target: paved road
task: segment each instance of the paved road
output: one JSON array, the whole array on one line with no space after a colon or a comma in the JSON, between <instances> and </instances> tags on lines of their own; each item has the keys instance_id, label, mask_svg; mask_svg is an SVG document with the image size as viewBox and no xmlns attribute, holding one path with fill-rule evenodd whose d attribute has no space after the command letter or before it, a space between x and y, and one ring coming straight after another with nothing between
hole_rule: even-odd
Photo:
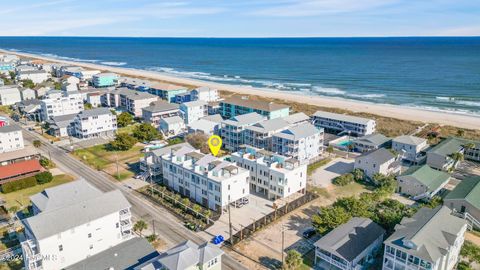
<instances>
[{"instance_id":1,"label":"paved road","mask_svg":"<svg viewBox=\"0 0 480 270\"><path fill-rule=\"evenodd\" d=\"M139 194L124 186L113 182L102 172L94 170L71 156L63 150L52 144L47 140L38 134L24 129L24 138L31 142L37 139L41 140L43 143L40 149L56 163L58 167L66 172L86 180L104 192L116 189L121 190L132 206L131 210L133 215L147 221L154 220L156 233L164 240L171 243L179 243L188 239L198 244L204 242L205 240L182 226L179 220L178 220L166 210L141 198ZM222 269L246 269L229 255L225 254L222 259Z\"/></svg>"}]
</instances>

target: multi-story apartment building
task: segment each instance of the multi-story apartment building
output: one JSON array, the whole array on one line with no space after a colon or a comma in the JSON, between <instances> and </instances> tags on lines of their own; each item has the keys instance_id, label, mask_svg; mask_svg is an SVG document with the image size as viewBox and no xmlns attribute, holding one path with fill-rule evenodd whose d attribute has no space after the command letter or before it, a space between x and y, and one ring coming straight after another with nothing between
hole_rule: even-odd
<instances>
[{"instance_id":1,"label":"multi-story apartment building","mask_svg":"<svg viewBox=\"0 0 480 270\"><path fill-rule=\"evenodd\" d=\"M142 117L142 109L148 107L154 102L158 100L157 96L144 92L135 91L127 88L120 88L104 93L102 97L102 103L104 106L120 108L125 110L137 117Z\"/></svg>"},{"instance_id":2,"label":"multi-story apartment building","mask_svg":"<svg viewBox=\"0 0 480 270\"><path fill-rule=\"evenodd\" d=\"M161 100L153 103L147 107L142 109L142 117L146 122L151 124L155 127L158 128L160 124L161 119L166 118L177 116L181 116L180 115L179 105L174 103L169 103L165 101Z\"/></svg>"},{"instance_id":3,"label":"multi-story apartment building","mask_svg":"<svg viewBox=\"0 0 480 270\"><path fill-rule=\"evenodd\" d=\"M21 243L25 266L26 270L51 270L62 269L86 259L132 238L132 226L130 209L131 205L119 190L104 193L82 180L78 180L55 187L46 189L42 192L30 197L34 216L22 220L25 230L25 240Z\"/></svg>"},{"instance_id":4,"label":"multi-story apartment building","mask_svg":"<svg viewBox=\"0 0 480 270\"><path fill-rule=\"evenodd\" d=\"M24 143L22 131L20 127L18 125L14 124L9 124L11 125L6 125L0 126L0 153L2 153L14 151L19 150L24 148Z\"/></svg>"},{"instance_id":5,"label":"multi-story apartment building","mask_svg":"<svg viewBox=\"0 0 480 270\"><path fill-rule=\"evenodd\" d=\"M441 206L434 209L424 208L420 209L413 217L407 217L402 219L401 223L395 226L395 231L384 243L385 245L383 263L383 270L393 270L397 269L414 270L453 270L459 258L459 253L464 241L464 235L467 229L467 225L464 219L453 216L450 209L444 206Z\"/></svg>"},{"instance_id":6,"label":"multi-story apartment building","mask_svg":"<svg viewBox=\"0 0 480 270\"><path fill-rule=\"evenodd\" d=\"M36 84L41 83L45 81L50 77L50 73L44 70L30 70L28 71L21 71L17 72L17 77L15 78L19 81L26 80L30 80L34 83Z\"/></svg>"},{"instance_id":7,"label":"multi-story apartment building","mask_svg":"<svg viewBox=\"0 0 480 270\"><path fill-rule=\"evenodd\" d=\"M115 86L117 82L118 78L118 75L114 73L100 73L92 76L92 82L95 87L108 87Z\"/></svg>"},{"instance_id":8,"label":"multi-story apartment building","mask_svg":"<svg viewBox=\"0 0 480 270\"><path fill-rule=\"evenodd\" d=\"M95 109L81 111L74 119L74 132L76 137L81 138L90 138L97 137L105 135L112 135L117 129L117 123L116 116L107 108L93 108Z\"/></svg>"},{"instance_id":9,"label":"multi-story apartment building","mask_svg":"<svg viewBox=\"0 0 480 270\"><path fill-rule=\"evenodd\" d=\"M18 102L22 102L21 94L18 86L0 86L0 105L4 106L7 105L12 105Z\"/></svg>"},{"instance_id":10,"label":"multi-story apartment building","mask_svg":"<svg viewBox=\"0 0 480 270\"><path fill-rule=\"evenodd\" d=\"M303 123L276 133L272 135L272 151L279 154L296 159L302 163L311 161L319 156L323 151L323 147L324 133L323 129L316 128L316 127L309 123Z\"/></svg>"},{"instance_id":11,"label":"multi-story apartment building","mask_svg":"<svg viewBox=\"0 0 480 270\"><path fill-rule=\"evenodd\" d=\"M208 87L198 87L200 88L193 89L190 94L191 94L191 101L200 100L207 102L214 102L220 99L217 89L213 89Z\"/></svg>"},{"instance_id":12,"label":"multi-story apartment building","mask_svg":"<svg viewBox=\"0 0 480 270\"><path fill-rule=\"evenodd\" d=\"M244 168L250 172L250 189L256 192L265 195L269 200L274 200L287 197L298 192L304 193L306 188L307 172L307 164L300 164L298 160L279 155L265 150L247 146L239 151L232 154L230 158L234 162L240 167Z\"/></svg>"},{"instance_id":13,"label":"multi-story apartment building","mask_svg":"<svg viewBox=\"0 0 480 270\"><path fill-rule=\"evenodd\" d=\"M187 146L184 146L177 150L169 152L162 156L163 175L164 183L173 190L213 210L221 213L225 210L229 203L235 203L249 196L249 171L238 166L233 163L222 160L210 155L204 155L199 151Z\"/></svg>"},{"instance_id":14,"label":"multi-story apartment building","mask_svg":"<svg viewBox=\"0 0 480 270\"><path fill-rule=\"evenodd\" d=\"M425 149L429 147L426 139L414 136L406 135L396 137L392 141L392 149L399 153L402 159L409 162L413 164L417 164L421 163L425 160L426 156L424 152Z\"/></svg>"},{"instance_id":15,"label":"multi-story apartment building","mask_svg":"<svg viewBox=\"0 0 480 270\"><path fill-rule=\"evenodd\" d=\"M153 83L151 81L147 80L129 77L119 77L117 81L120 87L125 87L133 90L142 91L146 91L151 87Z\"/></svg>"},{"instance_id":16,"label":"multi-story apartment building","mask_svg":"<svg viewBox=\"0 0 480 270\"><path fill-rule=\"evenodd\" d=\"M175 96L182 93L186 93L188 91L185 87L177 85L164 83L154 83L149 87L147 91L152 94L153 94L170 103L174 103L175 101Z\"/></svg>"},{"instance_id":17,"label":"multi-story apartment building","mask_svg":"<svg viewBox=\"0 0 480 270\"><path fill-rule=\"evenodd\" d=\"M306 123L309 119L309 117L303 113L296 113L282 118L278 118L266 120L255 124L251 126L246 127L245 134L245 144L247 144L259 148L270 150L272 150L272 135L288 128L302 123Z\"/></svg>"},{"instance_id":18,"label":"multi-story apartment building","mask_svg":"<svg viewBox=\"0 0 480 270\"><path fill-rule=\"evenodd\" d=\"M46 96L41 102L41 115L42 121L45 121L51 118L51 117L78 113L84 109L83 102L82 94L78 92L49 91Z\"/></svg>"},{"instance_id":19,"label":"multi-story apartment building","mask_svg":"<svg viewBox=\"0 0 480 270\"><path fill-rule=\"evenodd\" d=\"M230 119L222 121L221 126L221 135L223 142L223 147L228 150L233 151L237 151L241 145L245 143L245 138L246 128L267 119L263 116L255 112L252 113L250 113L236 116Z\"/></svg>"},{"instance_id":20,"label":"multi-story apartment building","mask_svg":"<svg viewBox=\"0 0 480 270\"><path fill-rule=\"evenodd\" d=\"M220 113L223 117L228 119L236 116L250 113L255 112L270 119L289 116L289 106L275 103L271 102L255 100L251 100L246 96L234 96L221 101L220 102Z\"/></svg>"},{"instance_id":21,"label":"multi-story apartment building","mask_svg":"<svg viewBox=\"0 0 480 270\"><path fill-rule=\"evenodd\" d=\"M184 120L187 125L192 123L208 115L208 111L207 102L200 100L196 101L193 101L180 104L180 109L182 116Z\"/></svg>"},{"instance_id":22,"label":"multi-story apartment building","mask_svg":"<svg viewBox=\"0 0 480 270\"><path fill-rule=\"evenodd\" d=\"M312 116L315 126L324 128L326 132L329 132L339 134L345 134L357 136L362 136L369 135L375 132L376 128L376 121L371 119L347 115L327 112L322 111L318 111Z\"/></svg>"}]
</instances>

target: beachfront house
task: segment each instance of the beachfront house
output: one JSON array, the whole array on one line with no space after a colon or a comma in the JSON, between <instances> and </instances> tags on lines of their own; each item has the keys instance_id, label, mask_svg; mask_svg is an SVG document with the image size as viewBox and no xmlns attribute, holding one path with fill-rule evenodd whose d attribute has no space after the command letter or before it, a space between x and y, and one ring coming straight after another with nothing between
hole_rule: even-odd
<instances>
[{"instance_id":1,"label":"beachfront house","mask_svg":"<svg viewBox=\"0 0 480 270\"><path fill-rule=\"evenodd\" d=\"M450 180L450 175L447 173L433 169L427 165L421 166L413 166L403 173L396 178L398 186L396 192L412 197L413 200L428 200L439 193L448 183Z\"/></svg>"},{"instance_id":2,"label":"beachfront house","mask_svg":"<svg viewBox=\"0 0 480 270\"><path fill-rule=\"evenodd\" d=\"M418 164L422 163L426 159L426 155L425 150L429 147L426 139L414 136L408 135L403 135L397 137L392 140L392 149L399 153L400 157L405 161L409 162L413 164Z\"/></svg>"},{"instance_id":3,"label":"beachfront house","mask_svg":"<svg viewBox=\"0 0 480 270\"><path fill-rule=\"evenodd\" d=\"M323 151L324 131L316 127L309 123L301 123L303 124L296 125L283 130L272 135L272 150L273 152L298 160L301 164L315 161Z\"/></svg>"},{"instance_id":4,"label":"beachfront house","mask_svg":"<svg viewBox=\"0 0 480 270\"><path fill-rule=\"evenodd\" d=\"M270 200L274 200L286 198L296 193L305 193L307 177L307 164L301 164L298 160L286 157L269 151L248 146L244 147L230 156L231 161L235 162L238 166L250 171L250 189L263 195Z\"/></svg>"},{"instance_id":5,"label":"beachfront house","mask_svg":"<svg viewBox=\"0 0 480 270\"><path fill-rule=\"evenodd\" d=\"M214 102L219 100L220 99L219 94L217 89L215 89L208 87L202 86L204 87L199 87L191 91L191 98L193 101L196 100L201 100L207 102Z\"/></svg>"},{"instance_id":6,"label":"beachfront house","mask_svg":"<svg viewBox=\"0 0 480 270\"><path fill-rule=\"evenodd\" d=\"M450 192L447 195L444 199L444 205L448 207L454 211L460 214L470 222L470 224L478 229L480 228L480 176L474 176L472 177L468 177L464 179Z\"/></svg>"},{"instance_id":7,"label":"beachfront house","mask_svg":"<svg viewBox=\"0 0 480 270\"><path fill-rule=\"evenodd\" d=\"M98 88L115 86L117 82L119 76L117 74L113 73L100 73L92 76L92 82L94 86Z\"/></svg>"},{"instance_id":8,"label":"beachfront house","mask_svg":"<svg viewBox=\"0 0 480 270\"><path fill-rule=\"evenodd\" d=\"M322 237L314 244L315 248L315 263L316 269L330 269L353 270L366 269L373 264L376 253L381 249L383 238L385 234L385 230L369 218L352 217L348 222L341 225Z\"/></svg>"},{"instance_id":9,"label":"beachfront house","mask_svg":"<svg viewBox=\"0 0 480 270\"><path fill-rule=\"evenodd\" d=\"M459 156L457 154L462 154L465 159L480 162L480 142L466 139L453 137L449 137L441 142L431 149L427 151L427 159L426 163L433 168L438 170L449 171L456 168L456 167L461 160L454 158Z\"/></svg>"},{"instance_id":10,"label":"beachfront house","mask_svg":"<svg viewBox=\"0 0 480 270\"><path fill-rule=\"evenodd\" d=\"M249 196L249 171L229 162L222 160L211 155L206 155L195 149L187 146L184 146L179 149L170 151L162 156L163 174L163 183L173 190L212 210L222 213L227 209L228 204L238 202Z\"/></svg>"},{"instance_id":11,"label":"beachfront house","mask_svg":"<svg viewBox=\"0 0 480 270\"><path fill-rule=\"evenodd\" d=\"M160 118L160 123L158 128L161 132L165 138L169 138L181 135L185 133L186 131L185 123L183 119L181 117L177 116L171 116L173 117Z\"/></svg>"},{"instance_id":12,"label":"beachfront house","mask_svg":"<svg viewBox=\"0 0 480 270\"><path fill-rule=\"evenodd\" d=\"M222 121L220 133L223 141L223 147L228 150L234 152L239 150L241 145L245 144L245 138L246 128L267 119L265 117L255 112L239 115L226 120Z\"/></svg>"},{"instance_id":13,"label":"beachfront house","mask_svg":"<svg viewBox=\"0 0 480 270\"><path fill-rule=\"evenodd\" d=\"M208 115L208 110L206 101L198 100L197 101L193 101L180 104L180 110L182 117L184 120L186 124L190 124Z\"/></svg>"},{"instance_id":14,"label":"beachfront house","mask_svg":"<svg viewBox=\"0 0 480 270\"><path fill-rule=\"evenodd\" d=\"M236 116L250 113L255 112L270 119L285 117L289 115L289 106L272 102L256 100L252 100L246 96L234 96L221 101L220 102L220 113L224 118L228 119L232 118Z\"/></svg>"},{"instance_id":15,"label":"beachfront house","mask_svg":"<svg viewBox=\"0 0 480 270\"><path fill-rule=\"evenodd\" d=\"M78 113L84 109L83 100L82 94L78 92L70 92L51 90L46 94L45 98L41 100L41 115L42 121L45 121L51 118L51 117Z\"/></svg>"},{"instance_id":16,"label":"beachfront house","mask_svg":"<svg viewBox=\"0 0 480 270\"><path fill-rule=\"evenodd\" d=\"M353 142L353 146L355 151L362 153L368 152L376 150L380 148L387 148L389 147L391 143L391 139L379 133L373 133L375 134L366 135L356 139Z\"/></svg>"},{"instance_id":17,"label":"beachfront house","mask_svg":"<svg viewBox=\"0 0 480 270\"><path fill-rule=\"evenodd\" d=\"M380 149L370 152L365 153L362 155L355 158L354 169L361 169L369 179L373 179L374 174L391 175L398 174L401 168L400 163L395 155L390 151L384 148L380 148Z\"/></svg>"},{"instance_id":18,"label":"beachfront house","mask_svg":"<svg viewBox=\"0 0 480 270\"><path fill-rule=\"evenodd\" d=\"M189 240L188 240L168 250L154 258L145 262L138 266L133 268L133 270L184 270L192 270L196 269L203 270L222 270L222 256L224 253L220 248L211 243L207 242L200 244L196 244Z\"/></svg>"},{"instance_id":19,"label":"beachfront house","mask_svg":"<svg viewBox=\"0 0 480 270\"><path fill-rule=\"evenodd\" d=\"M158 83L154 83L146 90L150 93L160 97L162 99L170 103L174 103L175 101L175 96L178 94L184 93L188 91L188 89L182 86L171 84L164 83L160 83L156 82Z\"/></svg>"},{"instance_id":20,"label":"beachfront house","mask_svg":"<svg viewBox=\"0 0 480 270\"><path fill-rule=\"evenodd\" d=\"M333 113L322 111L318 111L312 115L312 119L315 125L315 126L324 128L326 132L342 135L351 135L360 137L372 134L376 131L376 121L372 119L365 118L342 114Z\"/></svg>"},{"instance_id":21,"label":"beachfront house","mask_svg":"<svg viewBox=\"0 0 480 270\"><path fill-rule=\"evenodd\" d=\"M6 86L0 86L0 105L4 106L7 105L12 105L18 102L22 101L20 90L18 86L14 85L8 85Z\"/></svg>"},{"instance_id":22,"label":"beachfront house","mask_svg":"<svg viewBox=\"0 0 480 270\"><path fill-rule=\"evenodd\" d=\"M413 269L453 270L459 259L459 254L464 241L464 237L467 227L465 220L452 215L451 210L444 206L440 206L434 209L423 207L412 217L405 217L399 224L395 226L395 231L384 243L385 246L384 253L382 270Z\"/></svg>"},{"instance_id":23,"label":"beachfront house","mask_svg":"<svg viewBox=\"0 0 480 270\"><path fill-rule=\"evenodd\" d=\"M104 193L83 180L79 180L47 189L30 197L32 204L33 216L22 220L25 230L25 239L21 244L23 254L25 269L29 270L50 269L65 269L72 265L124 242L132 238L132 231L133 225L131 219L130 204L119 190Z\"/></svg>"},{"instance_id":24,"label":"beachfront house","mask_svg":"<svg viewBox=\"0 0 480 270\"><path fill-rule=\"evenodd\" d=\"M169 103L163 100L159 100L152 103L148 106L142 109L142 117L146 122L152 124L155 128L159 127L161 119L166 118L177 116L181 116L180 115L179 105L174 103Z\"/></svg>"},{"instance_id":25,"label":"beachfront house","mask_svg":"<svg viewBox=\"0 0 480 270\"><path fill-rule=\"evenodd\" d=\"M153 84L151 81L130 77L120 77L117 81L120 87L125 87L129 89L135 90L143 92L147 91L151 86Z\"/></svg>"}]
</instances>

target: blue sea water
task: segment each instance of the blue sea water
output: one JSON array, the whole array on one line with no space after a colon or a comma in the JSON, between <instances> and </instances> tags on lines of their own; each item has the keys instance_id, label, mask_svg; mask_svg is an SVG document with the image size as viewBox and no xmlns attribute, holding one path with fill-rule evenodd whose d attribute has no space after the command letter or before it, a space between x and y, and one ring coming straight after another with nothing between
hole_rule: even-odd
<instances>
[{"instance_id":1,"label":"blue sea water","mask_svg":"<svg viewBox=\"0 0 480 270\"><path fill-rule=\"evenodd\" d=\"M180 76L231 84L246 85L280 91L298 92L298 94L328 96L377 103L383 103L480 115L480 37L434 37L390 38L277 38L257 39L241 38L237 39L181 38L109 38L87 37L0 37L0 48L40 54L57 58L156 71Z\"/></svg>"}]
</instances>

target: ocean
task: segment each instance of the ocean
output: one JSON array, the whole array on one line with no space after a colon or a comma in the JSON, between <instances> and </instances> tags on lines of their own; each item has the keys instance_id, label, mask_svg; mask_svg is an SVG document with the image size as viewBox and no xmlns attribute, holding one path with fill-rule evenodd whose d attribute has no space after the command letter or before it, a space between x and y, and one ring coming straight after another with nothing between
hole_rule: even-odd
<instances>
[{"instance_id":1,"label":"ocean","mask_svg":"<svg viewBox=\"0 0 480 270\"><path fill-rule=\"evenodd\" d=\"M0 48L38 54L61 59L156 71L178 76L230 84L258 87L273 91L295 92L301 95L317 95L376 103L382 103L467 114L480 115L480 37L422 37L400 38L240 38L236 39L214 38L110 38L88 37L0 37Z\"/></svg>"}]
</instances>

